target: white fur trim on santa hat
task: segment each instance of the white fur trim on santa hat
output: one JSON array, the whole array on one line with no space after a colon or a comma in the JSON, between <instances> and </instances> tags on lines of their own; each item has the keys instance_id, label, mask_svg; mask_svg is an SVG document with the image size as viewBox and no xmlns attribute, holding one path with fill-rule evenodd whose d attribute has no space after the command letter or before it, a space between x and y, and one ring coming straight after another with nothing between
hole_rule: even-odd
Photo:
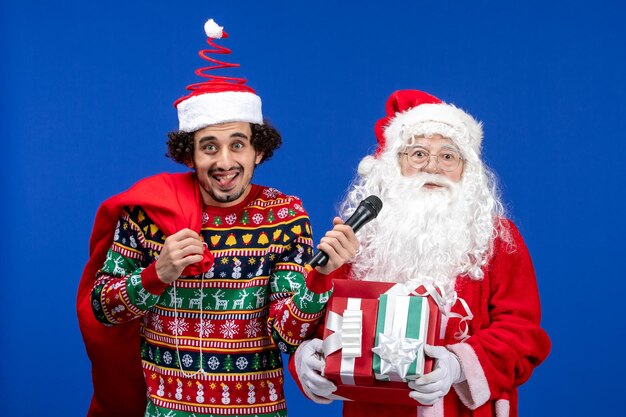
<instances>
[{"instance_id":1,"label":"white fur trim on santa hat","mask_svg":"<svg viewBox=\"0 0 626 417\"><path fill-rule=\"evenodd\" d=\"M439 133L453 140L464 154L469 147L480 156L483 133L481 124L468 114L451 104L442 103L438 104L421 104L406 111L397 113L384 131L387 147L396 141L400 140L404 143L410 136L415 135Z\"/></svg>"},{"instance_id":2,"label":"white fur trim on santa hat","mask_svg":"<svg viewBox=\"0 0 626 417\"><path fill-rule=\"evenodd\" d=\"M179 122L179 130L187 132L194 132L207 126L212 125L229 122L248 122L258 124L263 124L262 110L261 109L262 105L260 97L252 93L248 92L224 91L226 92L207 93L191 97L179 103L177 106Z\"/></svg>"}]
</instances>

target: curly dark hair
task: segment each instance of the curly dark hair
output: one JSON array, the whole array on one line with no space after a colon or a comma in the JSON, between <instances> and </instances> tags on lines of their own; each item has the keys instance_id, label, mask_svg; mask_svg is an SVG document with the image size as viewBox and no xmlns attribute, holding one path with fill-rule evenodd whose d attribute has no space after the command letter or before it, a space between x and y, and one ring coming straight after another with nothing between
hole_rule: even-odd
<instances>
[{"instance_id":1,"label":"curly dark hair","mask_svg":"<svg viewBox=\"0 0 626 417\"><path fill-rule=\"evenodd\" d=\"M257 152L263 153L263 157L261 163L270 159L276 149L280 147L282 140L280 133L268 121L264 120L264 125L250 123L252 135L251 140L251 144ZM186 165L193 161L194 145L194 132L174 131L167 134L168 138L167 144L168 148L166 156L179 163Z\"/></svg>"}]
</instances>

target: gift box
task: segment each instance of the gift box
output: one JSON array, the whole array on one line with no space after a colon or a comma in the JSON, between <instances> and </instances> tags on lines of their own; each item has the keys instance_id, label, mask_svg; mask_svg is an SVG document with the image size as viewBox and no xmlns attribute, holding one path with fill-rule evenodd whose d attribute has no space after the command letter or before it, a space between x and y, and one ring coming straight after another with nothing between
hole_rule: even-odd
<instances>
[{"instance_id":1,"label":"gift box","mask_svg":"<svg viewBox=\"0 0 626 417\"><path fill-rule=\"evenodd\" d=\"M424 352L424 345L428 328L429 312L428 297L380 294L375 336L373 366L375 379L385 381L398 381L407 382L415 379L424 374L425 357Z\"/></svg>"},{"instance_id":2,"label":"gift box","mask_svg":"<svg viewBox=\"0 0 626 417\"><path fill-rule=\"evenodd\" d=\"M354 385L374 385L374 378L372 364L372 353L368 347L373 347L375 336L378 302L376 298L343 297L331 297L327 308L324 333L323 350L328 353L325 357L325 373L328 378L339 384Z\"/></svg>"},{"instance_id":3,"label":"gift box","mask_svg":"<svg viewBox=\"0 0 626 417\"><path fill-rule=\"evenodd\" d=\"M345 280L334 280L334 291L328 303L326 312L323 347L325 358L324 375L338 386L331 398L348 401L360 401L412 405L419 404L409 397L410 390L406 381L416 378L432 370L433 360L422 353L424 343L436 345L440 319L439 310L436 303L423 286L413 288L409 285L380 282Z\"/></svg>"}]
</instances>

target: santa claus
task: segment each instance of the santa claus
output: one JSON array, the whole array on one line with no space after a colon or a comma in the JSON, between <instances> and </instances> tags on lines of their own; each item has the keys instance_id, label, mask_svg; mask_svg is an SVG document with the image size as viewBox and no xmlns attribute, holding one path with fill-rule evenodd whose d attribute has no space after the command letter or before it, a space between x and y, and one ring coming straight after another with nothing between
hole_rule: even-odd
<instances>
[{"instance_id":1,"label":"santa claus","mask_svg":"<svg viewBox=\"0 0 626 417\"><path fill-rule=\"evenodd\" d=\"M521 236L512 222L505 217L493 174L481 160L481 143L483 136L481 124L464 111L422 91L404 90L393 93L387 102L386 116L378 121L375 128L379 147L374 156L366 156L359 165L358 175L341 208L344 218L352 213L363 198L371 194L379 195L385 206L377 218L360 231L361 247L349 267L337 271L332 278L402 282L411 281L436 287L444 296L440 306L443 321L441 346L425 345L425 353L436 360L433 372L408 383L415 406L405 406L360 402L344 402L343 416L517 416L518 388L550 352L550 340L540 325L540 304L536 280L530 256ZM319 403L330 403L335 385L321 375L324 366L321 339L314 339L301 344L291 362L292 374L308 397Z\"/></svg>"}]
</instances>

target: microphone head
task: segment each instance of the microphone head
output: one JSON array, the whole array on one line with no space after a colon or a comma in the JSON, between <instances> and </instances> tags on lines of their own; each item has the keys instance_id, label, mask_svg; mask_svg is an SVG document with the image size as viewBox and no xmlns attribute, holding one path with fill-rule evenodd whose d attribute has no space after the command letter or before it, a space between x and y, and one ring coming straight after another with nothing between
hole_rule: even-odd
<instances>
[{"instance_id":1,"label":"microphone head","mask_svg":"<svg viewBox=\"0 0 626 417\"><path fill-rule=\"evenodd\" d=\"M370 195L359 204L362 205L366 205L374 214L374 218L377 216L382 208L383 204L379 197L378 197L374 195Z\"/></svg>"}]
</instances>

